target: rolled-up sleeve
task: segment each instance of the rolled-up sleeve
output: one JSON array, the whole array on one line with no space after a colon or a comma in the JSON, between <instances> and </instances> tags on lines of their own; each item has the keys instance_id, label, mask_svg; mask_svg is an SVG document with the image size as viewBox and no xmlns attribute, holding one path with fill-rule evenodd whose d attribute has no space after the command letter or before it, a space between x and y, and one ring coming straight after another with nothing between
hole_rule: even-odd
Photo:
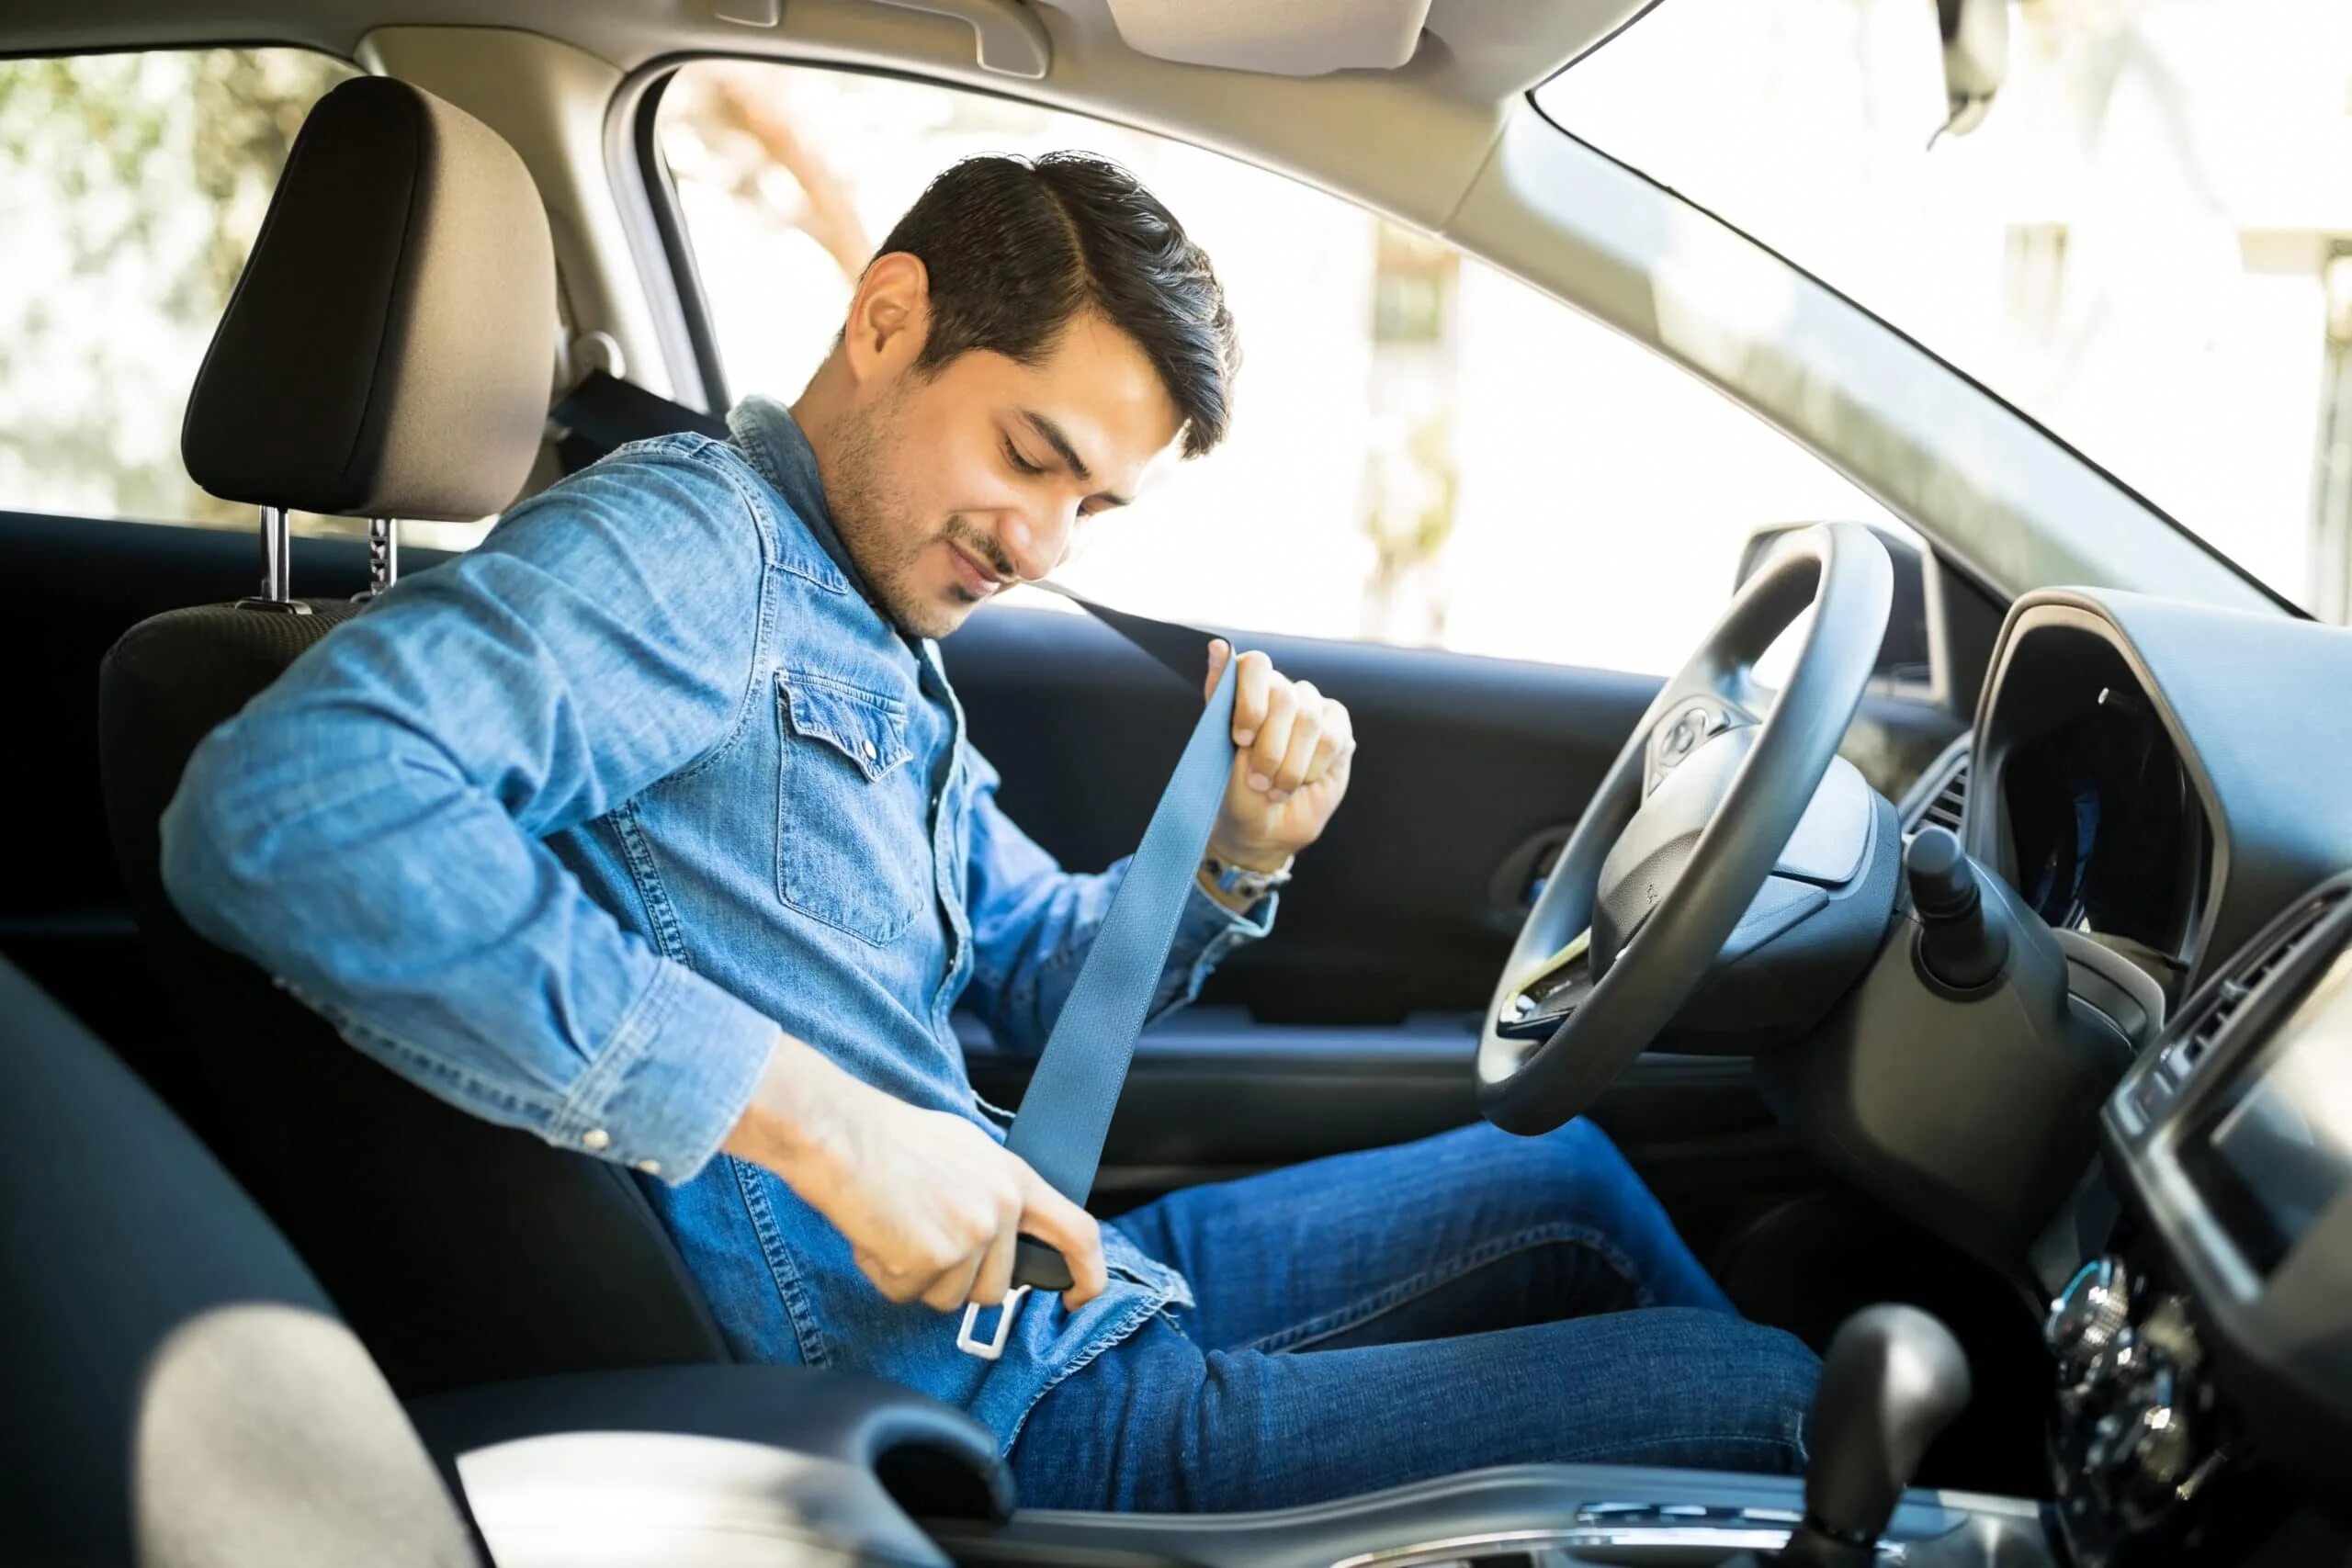
<instances>
[{"instance_id":1,"label":"rolled-up sleeve","mask_svg":"<svg viewBox=\"0 0 2352 1568\"><path fill-rule=\"evenodd\" d=\"M1070 874L1004 814L995 798L1000 775L975 749L965 749L973 797L967 898L976 955L968 997L1000 1050L1032 1055L1042 1050L1127 866L1125 858L1100 874ZM1235 948L1266 935L1272 929L1279 896L1271 893L1245 912L1236 913L1208 896L1195 882L1189 892L1148 1015L1154 1021L1193 998L1216 964Z\"/></svg>"},{"instance_id":2,"label":"rolled-up sleeve","mask_svg":"<svg viewBox=\"0 0 2352 1568\"><path fill-rule=\"evenodd\" d=\"M465 1111L675 1181L695 1174L740 1117L779 1034L771 1020L645 942L591 898L541 840L598 818L723 743L750 710L772 533L760 502L693 436L632 447L514 509L475 550L402 582L320 643L197 750L163 822L163 874L173 901L201 933L252 958L364 1052Z\"/></svg>"}]
</instances>

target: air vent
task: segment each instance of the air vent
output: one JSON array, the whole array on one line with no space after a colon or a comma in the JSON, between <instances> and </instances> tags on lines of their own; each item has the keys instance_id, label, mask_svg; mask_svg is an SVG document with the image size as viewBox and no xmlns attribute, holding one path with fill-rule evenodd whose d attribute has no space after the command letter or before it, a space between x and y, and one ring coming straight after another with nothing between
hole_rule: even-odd
<instances>
[{"instance_id":1,"label":"air vent","mask_svg":"<svg viewBox=\"0 0 2352 1568\"><path fill-rule=\"evenodd\" d=\"M1970 775L1970 758L1966 750L1961 750L1951 760L1942 780L1912 820L1905 824L1905 831L1916 831L1929 825L1942 827L1957 834L1961 831L1968 794Z\"/></svg>"},{"instance_id":2,"label":"air vent","mask_svg":"<svg viewBox=\"0 0 2352 1568\"><path fill-rule=\"evenodd\" d=\"M2210 1001L2170 1057L2177 1077L2191 1070L2226 1027L2246 998L2286 964L2346 893L2338 888L2317 897L2277 938L2243 959L2214 986Z\"/></svg>"}]
</instances>

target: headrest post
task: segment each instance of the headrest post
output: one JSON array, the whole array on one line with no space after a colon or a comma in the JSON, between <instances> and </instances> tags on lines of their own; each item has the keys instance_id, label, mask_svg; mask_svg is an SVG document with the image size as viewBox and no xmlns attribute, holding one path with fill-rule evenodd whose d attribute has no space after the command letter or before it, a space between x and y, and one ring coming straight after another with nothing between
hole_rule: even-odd
<instances>
[{"instance_id":1,"label":"headrest post","mask_svg":"<svg viewBox=\"0 0 2352 1568\"><path fill-rule=\"evenodd\" d=\"M290 596L290 536L286 507L265 504L260 507L262 558L263 569L260 597L239 600L239 607L300 615L311 614L310 606Z\"/></svg>"},{"instance_id":2,"label":"headrest post","mask_svg":"<svg viewBox=\"0 0 2352 1568\"><path fill-rule=\"evenodd\" d=\"M286 507L265 505L260 508L263 559L262 598L274 602L290 601L290 537Z\"/></svg>"},{"instance_id":3,"label":"headrest post","mask_svg":"<svg viewBox=\"0 0 2352 1568\"><path fill-rule=\"evenodd\" d=\"M397 580L397 520L388 517L374 517L369 520L368 541L369 586L358 598L370 599L387 590Z\"/></svg>"}]
</instances>

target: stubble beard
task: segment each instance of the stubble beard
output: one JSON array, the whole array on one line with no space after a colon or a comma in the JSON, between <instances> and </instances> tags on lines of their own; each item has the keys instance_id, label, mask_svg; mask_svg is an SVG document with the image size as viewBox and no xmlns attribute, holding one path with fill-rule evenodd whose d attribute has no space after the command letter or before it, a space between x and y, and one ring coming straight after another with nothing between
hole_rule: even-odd
<instances>
[{"instance_id":1,"label":"stubble beard","mask_svg":"<svg viewBox=\"0 0 2352 1568\"><path fill-rule=\"evenodd\" d=\"M895 393L879 403L846 414L839 427L833 482L828 502L835 526L878 609L902 632L921 637L939 637L955 629L956 621L941 606L926 604L911 581L918 559L929 539L906 540L904 529L893 525L910 513L903 490L891 477L888 435L900 397Z\"/></svg>"},{"instance_id":2,"label":"stubble beard","mask_svg":"<svg viewBox=\"0 0 2352 1568\"><path fill-rule=\"evenodd\" d=\"M846 414L840 427L829 506L836 528L876 605L902 633L922 637L943 638L959 627L977 601L967 602L960 612L925 594L916 581L922 556L942 539L952 539L1009 578L1013 572L996 542L959 515L951 516L942 527L910 538L905 523L915 511L890 463L895 421L901 393L894 393L876 404Z\"/></svg>"}]
</instances>

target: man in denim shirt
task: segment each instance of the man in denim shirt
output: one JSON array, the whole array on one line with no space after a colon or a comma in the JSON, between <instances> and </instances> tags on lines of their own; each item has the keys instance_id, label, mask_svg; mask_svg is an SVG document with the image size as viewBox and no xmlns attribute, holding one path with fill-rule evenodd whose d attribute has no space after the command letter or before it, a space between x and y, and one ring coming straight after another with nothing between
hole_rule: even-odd
<instances>
[{"instance_id":1,"label":"man in denim shirt","mask_svg":"<svg viewBox=\"0 0 2352 1568\"><path fill-rule=\"evenodd\" d=\"M1814 1363L1792 1339L1740 1321L1606 1139L1584 1122L1528 1141L1483 1128L1173 1195L1101 1227L1003 1148L1002 1116L973 1093L949 1015L969 1005L1007 1046L1039 1049L1122 873L1066 874L997 808L995 771L971 748L935 643L1003 585L1048 573L1082 517L1120 505L1170 448L1206 453L1227 429L1235 331L1206 258L1148 192L1105 164L975 159L944 174L898 226L861 280L841 340L792 409L755 398L734 412L729 442L683 435L636 445L515 507L476 549L383 595L202 745L163 825L166 885L198 930L254 957L378 1061L470 1111L636 1170L740 1356L868 1371L964 1406L1000 1436L1031 1504L1219 1509L1305 1502L1486 1463L1575 1458L1781 1468L1797 1464ZM1155 1004L1181 1006L1223 953L1271 929L1277 881L1345 795L1354 749L1343 707L1244 655L1231 784ZM1066 1256L1074 1288L1027 1301L997 1362L959 1354L948 1312L1004 1298L1020 1233Z\"/></svg>"}]
</instances>

